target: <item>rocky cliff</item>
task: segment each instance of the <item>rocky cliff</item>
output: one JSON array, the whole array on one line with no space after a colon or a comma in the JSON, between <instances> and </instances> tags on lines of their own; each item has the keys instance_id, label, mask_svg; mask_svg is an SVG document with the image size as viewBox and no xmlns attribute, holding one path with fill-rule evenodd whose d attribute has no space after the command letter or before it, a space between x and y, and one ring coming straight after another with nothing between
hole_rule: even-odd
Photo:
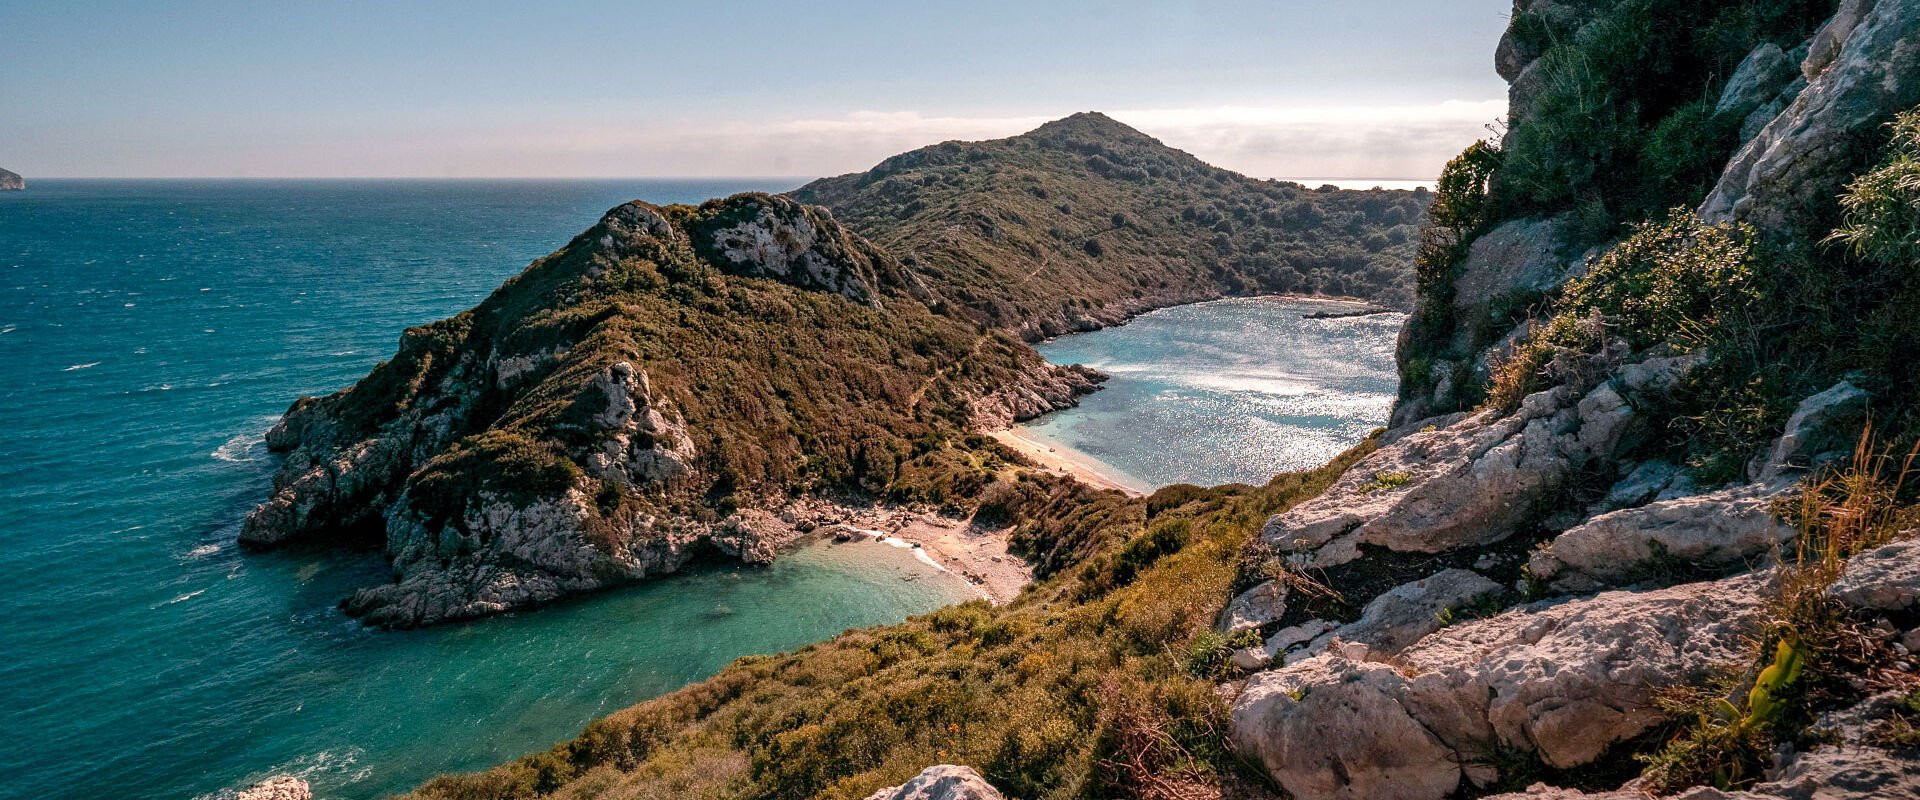
<instances>
[{"instance_id":1,"label":"rocky cliff","mask_svg":"<svg viewBox=\"0 0 1920 800\"><path fill-rule=\"evenodd\" d=\"M572 743L478 775L440 778L421 797L531 796L617 789L633 796L886 797L965 782L964 763L1008 796L1198 798L1864 798L1920 796L1920 510L1908 475L1920 432L1920 385L1910 379L1920 334L1920 1L1520 0L1495 66L1512 84L1512 109L1503 138L1474 145L1446 168L1420 241L1416 311L1400 346L1404 390L1392 427L1323 468L1254 487L1169 487L1148 498L1010 491L992 502L1031 541L1053 543L1068 564L1006 608L963 606L732 667L710 680L598 722Z\"/></svg>"},{"instance_id":2,"label":"rocky cliff","mask_svg":"<svg viewBox=\"0 0 1920 800\"><path fill-rule=\"evenodd\" d=\"M1888 259L1887 226L1910 232L1918 206L1872 216L1886 172L1906 164L1907 112L1920 102L1920 3L1892 1L1695 8L1686 3L1520 1L1497 62L1514 89L1505 141L1477 145L1448 168L1422 255L1422 302L1402 341L1403 397L1380 447L1321 495L1269 520L1251 549L1272 577L1245 590L1224 611L1221 626L1254 632L1241 661L1257 671L1235 690L1231 740L1294 798L1440 798L1530 787L1525 796L1568 796L1627 784L1616 797L1666 793L1708 783L1700 797L1882 797L1920 793L1920 773L1900 736L1919 686L1904 638L1920 639L1906 596L1911 578L1886 568L1912 551L1898 456L1914 441L1914 388L1892 353L1916 354L1910 311L1920 283L1900 253ZM1606 134L1641 148L1626 154L1567 149L1570 132ZM1653 79L1706 89L1704 101L1617 92Z\"/></svg>"},{"instance_id":3,"label":"rocky cliff","mask_svg":"<svg viewBox=\"0 0 1920 800\"><path fill-rule=\"evenodd\" d=\"M4 169L0 169L0 191L20 191L26 188L25 180L19 175Z\"/></svg>"},{"instance_id":4,"label":"rocky cliff","mask_svg":"<svg viewBox=\"0 0 1920 800\"><path fill-rule=\"evenodd\" d=\"M494 613L616 583L669 574L703 553L764 562L810 523L791 501L811 494L959 503L993 475L994 449L968 434L971 422L1024 418L1072 403L1097 377L1083 370L1050 367L1018 341L948 314L914 273L814 207L767 195L744 195L695 207L620 206L561 250L535 263L470 312L405 332L396 355L353 387L330 397L300 399L267 436L271 449L287 454L270 499L248 517L240 540L255 547L368 538L383 542L397 582L361 590L345 605L373 624L408 626Z\"/></svg>"}]
</instances>

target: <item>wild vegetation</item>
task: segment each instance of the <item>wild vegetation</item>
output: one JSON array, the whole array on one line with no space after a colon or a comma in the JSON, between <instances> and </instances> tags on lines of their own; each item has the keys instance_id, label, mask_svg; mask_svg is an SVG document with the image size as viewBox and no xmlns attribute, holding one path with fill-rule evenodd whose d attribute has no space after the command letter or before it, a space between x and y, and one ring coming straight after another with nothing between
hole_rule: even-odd
<instances>
[{"instance_id":1,"label":"wild vegetation","mask_svg":"<svg viewBox=\"0 0 1920 800\"><path fill-rule=\"evenodd\" d=\"M1008 607L969 602L885 628L858 630L780 657L745 657L709 680L599 720L572 742L484 773L438 778L415 792L417 798L862 798L878 788L903 782L930 763L971 763L1007 795L1021 798L1212 797L1222 785L1259 784L1258 770L1245 769L1223 743L1227 703L1213 690L1232 642L1211 628L1242 568L1241 555L1265 518L1317 493L1372 447L1369 442L1310 472L1279 475L1265 486L1169 487L1144 500L1095 491L1070 481L1037 479L1020 501L1018 539L1039 552L1080 551L1073 569L1055 568Z\"/></svg>"},{"instance_id":2,"label":"wild vegetation","mask_svg":"<svg viewBox=\"0 0 1920 800\"><path fill-rule=\"evenodd\" d=\"M1716 111L1716 104L1736 66L1759 44L1771 43L1792 51L1835 11L1832 0L1770 0L1766 2L1717 3L1704 0L1627 0L1615 3L1573 4L1592 9L1592 17L1550 13L1561 4L1541 3L1515 14L1509 31L1513 49L1536 58L1515 85L1516 101L1502 140L1476 143L1447 168L1434 201L1437 219L1419 256L1421 303L1401 348L1403 400L1434 397L1438 385L1451 388L1429 411L1435 413L1483 404L1492 378L1471 368L1472 358L1550 303L1550 297L1472 298L1485 307L1486 319L1455 320L1453 284L1474 240L1500 224L1521 219L1557 217L1566 225L1563 247L1573 253L1631 235L1633 227L1666 216L1669 209L1697 207L1738 145L1744 110Z\"/></svg>"},{"instance_id":3,"label":"wild vegetation","mask_svg":"<svg viewBox=\"0 0 1920 800\"><path fill-rule=\"evenodd\" d=\"M1791 552L1783 555L1778 589L1767 610L1768 626L1755 647L1755 662L1730 672L1714 685L1677 688L1662 701L1675 723L1662 748L1641 755L1649 789L1666 794L1702 784L1730 790L1757 782L1773 752L1783 745L1806 747L1817 743L1816 718L1821 713L1847 708L1878 692L1920 693L1920 677L1903 670L1889 640L1828 592L1851 556L1886 543L1920 522L1920 508L1905 497L1920 445L1901 456L1877 446L1870 429L1863 431L1850 463L1810 480L1784 514L1795 519L1799 532ZM1892 746L1905 747L1902 715L1887 720Z\"/></svg>"},{"instance_id":4,"label":"wild vegetation","mask_svg":"<svg viewBox=\"0 0 1920 800\"><path fill-rule=\"evenodd\" d=\"M1142 310L1226 294L1317 293L1360 297L1403 308L1413 299L1409 268L1428 197L1426 192L1348 191L1251 178L1213 167L1098 113L1081 113L1012 138L980 142L947 142L890 158L868 172L819 180L793 193L801 201L824 205L849 226L897 254L942 296L990 325L1038 337L1121 320Z\"/></svg>"}]
</instances>

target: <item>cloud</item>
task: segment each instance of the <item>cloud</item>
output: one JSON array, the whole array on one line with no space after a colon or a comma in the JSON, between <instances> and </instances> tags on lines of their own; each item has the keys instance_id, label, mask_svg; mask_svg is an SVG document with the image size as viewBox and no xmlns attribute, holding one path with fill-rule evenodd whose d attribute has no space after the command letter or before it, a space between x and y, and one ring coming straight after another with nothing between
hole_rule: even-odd
<instances>
[{"instance_id":1,"label":"cloud","mask_svg":"<svg viewBox=\"0 0 1920 800\"><path fill-rule=\"evenodd\" d=\"M70 174L478 177L807 176L863 171L890 155L943 141L993 139L1017 134L1079 109L1063 109L1057 113L1029 115L936 115L913 111L859 111L837 116L711 120L653 117L619 111L591 123L501 120L477 127L465 120L332 130L228 129L195 131L190 141L148 136L134 146L94 148L107 155ZM1450 157L1479 137L1505 109L1501 100L1389 106L1233 106L1110 110L1111 116L1216 165L1258 177L1311 178L1432 178Z\"/></svg>"},{"instance_id":2,"label":"cloud","mask_svg":"<svg viewBox=\"0 0 1920 800\"><path fill-rule=\"evenodd\" d=\"M1026 131L1060 115L942 116L910 111L860 111L841 116L722 122L635 121L630 124L541 128L499 137L483 137L462 148L458 171L465 174L502 174L497 164L514 164L508 175L827 175L863 170L890 155L942 141L998 138ZM1398 106L1290 107L1237 106L1116 110L1109 115L1216 165L1260 177L1426 178L1436 175L1445 161L1475 139L1505 110L1502 100Z\"/></svg>"}]
</instances>

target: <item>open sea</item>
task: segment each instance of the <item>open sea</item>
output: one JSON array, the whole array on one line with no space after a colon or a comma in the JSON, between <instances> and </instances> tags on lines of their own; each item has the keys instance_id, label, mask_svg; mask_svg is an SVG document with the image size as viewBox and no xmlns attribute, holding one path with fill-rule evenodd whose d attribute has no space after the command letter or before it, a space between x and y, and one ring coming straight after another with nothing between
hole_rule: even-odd
<instances>
[{"instance_id":1,"label":"open sea","mask_svg":"<svg viewBox=\"0 0 1920 800\"><path fill-rule=\"evenodd\" d=\"M1084 398L1079 406L1026 423L1030 435L1082 453L1120 483L1146 490L1181 482L1207 486L1236 482L1263 484L1278 472L1317 467L1363 439L1371 429L1385 424L1398 388L1393 347L1406 315L1396 313L1309 320L1307 314L1355 308L1352 304L1317 300L1266 297L1229 299L1153 311L1119 327L1060 337L1037 346L1051 363L1082 363L1112 375L1102 390Z\"/></svg>"},{"instance_id":2,"label":"open sea","mask_svg":"<svg viewBox=\"0 0 1920 800\"><path fill-rule=\"evenodd\" d=\"M307 552L243 555L233 545L243 514L265 496L274 464L260 437L295 396L342 389L394 350L401 328L454 315L627 199L690 203L743 190L788 190L800 181L32 181L28 191L0 196L0 697L0 798L193 798L226 792L273 773L305 775L322 798L368 798L405 790L440 771L481 769L573 736L589 720L711 674L737 656L790 649L852 627L888 623L975 595L965 583L885 544L812 545L766 569L718 567L532 612L417 632L364 630L334 607L354 587L386 579L384 565L369 553Z\"/></svg>"}]
</instances>

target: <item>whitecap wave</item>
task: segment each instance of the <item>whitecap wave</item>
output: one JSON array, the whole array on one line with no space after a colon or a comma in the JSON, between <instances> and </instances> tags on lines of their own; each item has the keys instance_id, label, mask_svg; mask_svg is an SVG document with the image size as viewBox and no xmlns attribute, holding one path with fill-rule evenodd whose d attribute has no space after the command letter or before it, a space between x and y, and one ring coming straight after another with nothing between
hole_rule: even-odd
<instances>
[{"instance_id":1,"label":"whitecap wave","mask_svg":"<svg viewBox=\"0 0 1920 800\"><path fill-rule=\"evenodd\" d=\"M236 786L197 796L194 800L235 800L240 792L272 777L287 776L335 787L354 784L366 779L373 774L373 766L362 763L365 756L364 748L351 747L340 750L323 750L313 754L302 756L256 774L240 782Z\"/></svg>"},{"instance_id":2,"label":"whitecap wave","mask_svg":"<svg viewBox=\"0 0 1920 800\"><path fill-rule=\"evenodd\" d=\"M215 459L232 463L245 463L259 460L266 451L264 432L235 435L209 454Z\"/></svg>"},{"instance_id":3,"label":"whitecap wave","mask_svg":"<svg viewBox=\"0 0 1920 800\"><path fill-rule=\"evenodd\" d=\"M65 368L61 371L69 372L87 369L98 365L104 362L89 362L91 363L77 364Z\"/></svg>"}]
</instances>

